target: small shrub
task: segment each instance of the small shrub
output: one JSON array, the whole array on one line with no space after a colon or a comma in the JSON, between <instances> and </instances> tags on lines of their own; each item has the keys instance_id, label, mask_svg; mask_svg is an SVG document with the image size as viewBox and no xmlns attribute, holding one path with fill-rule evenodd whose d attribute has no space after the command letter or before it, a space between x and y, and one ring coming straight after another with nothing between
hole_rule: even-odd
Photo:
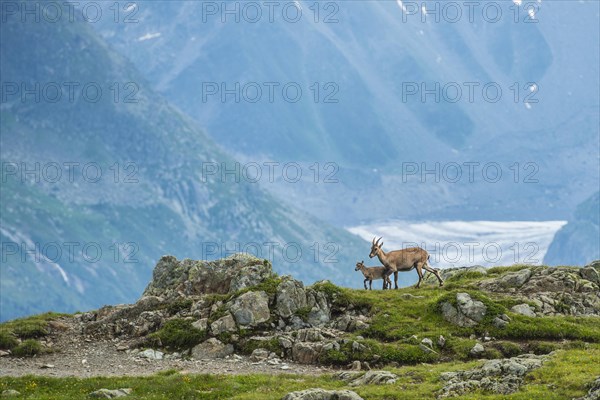
<instances>
[{"instance_id":1,"label":"small shrub","mask_svg":"<svg viewBox=\"0 0 600 400\"><path fill-rule=\"evenodd\" d=\"M308 307L303 307L296 310L295 315L302 319L305 322L307 322L309 313L310 313L311 309L311 307L310 307L306 306Z\"/></svg>"},{"instance_id":2,"label":"small shrub","mask_svg":"<svg viewBox=\"0 0 600 400\"><path fill-rule=\"evenodd\" d=\"M12 350L12 354L17 357L25 357L32 356L38 354L42 352L42 347L40 343L36 340L32 339L28 339L23 342Z\"/></svg>"},{"instance_id":3,"label":"small shrub","mask_svg":"<svg viewBox=\"0 0 600 400\"><path fill-rule=\"evenodd\" d=\"M190 299L181 299L173 302L169 303L166 307L167 312L171 315L177 314L179 312L185 310L190 310L191 307L193 303L194 302Z\"/></svg>"},{"instance_id":4,"label":"small shrub","mask_svg":"<svg viewBox=\"0 0 600 400\"><path fill-rule=\"evenodd\" d=\"M278 338L272 338L268 340L255 340L251 339L245 340L241 342L240 351L244 354L251 354L254 350L259 348L263 348L271 352L278 354L283 350L279 343Z\"/></svg>"},{"instance_id":5,"label":"small shrub","mask_svg":"<svg viewBox=\"0 0 600 400\"><path fill-rule=\"evenodd\" d=\"M148 336L149 341L150 340L158 339L163 347L175 350L183 350L191 348L201 342L206 336L206 332L192 326L192 321L181 319L173 319L168 321L156 332Z\"/></svg>"},{"instance_id":6,"label":"small shrub","mask_svg":"<svg viewBox=\"0 0 600 400\"><path fill-rule=\"evenodd\" d=\"M11 350L15 348L19 344L17 339L16 338L12 333L12 332L2 330L1 332L0 330L0 349L5 350Z\"/></svg>"}]
</instances>

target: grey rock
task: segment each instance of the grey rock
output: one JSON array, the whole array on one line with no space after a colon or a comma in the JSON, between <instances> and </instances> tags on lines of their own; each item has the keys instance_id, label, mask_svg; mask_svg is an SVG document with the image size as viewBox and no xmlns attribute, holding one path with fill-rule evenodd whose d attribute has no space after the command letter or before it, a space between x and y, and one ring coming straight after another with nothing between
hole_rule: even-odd
<instances>
[{"instance_id":1,"label":"grey rock","mask_svg":"<svg viewBox=\"0 0 600 400\"><path fill-rule=\"evenodd\" d=\"M152 360L162 360L164 355L165 354L160 351L152 349L147 349L138 353L138 356Z\"/></svg>"},{"instance_id":2,"label":"grey rock","mask_svg":"<svg viewBox=\"0 0 600 400\"><path fill-rule=\"evenodd\" d=\"M316 388L288 393L286 396L284 396L282 400L364 400L359 395L352 391L346 390L328 390Z\"/></svg>"},{"instance_id":3,"label":"grey rock","mask_svg":"<svg viewBox=\"0 0 600 400\"><path fill-rule=\"evenodd\" d=\"M298 342L293 345L292 350L292 358L293 360L302 364L315 364L318 360L322 350L323 345L320 343Z\"/></svg>"},{"instance_id":4,"label":"grey rock","mask_svg":"<svg viewBox=\"0 0 600 400\"><path fill-rule=\"evenodd\" d=\"M591 266L587 266L578 271L582 278L592 282L598 285L600 285L600 273L599 273L597 268Z\"/></svg>"},{"instance_id":5,"label":"grey rock","mask_svg":"<svg viewBox=\"0 0 600 400\"><path fill-rule=\"evenodd\" d=\"M461 313L472 320L476 322L480 322L485 315L487 310L485 305L481 301L473 300L468 293L457 293L456 297L457 303L458 308Z\"/></svg>"},{"instance_id":6,"label":"grey rock","mask_svg":"<svg viewBox=\"0 0 600 400\"><path fill-rule=\"evenodd\" d=\"M366 346L358 342L354 341L353 340L351 347L352 345L352 351L355 352L361 352L365 350L366 350Z\"/></svg>"},{"instance_id":7,"label":"grey rock","mask_svg":"<svg viewBox=\"0 0 600 400\"><path fill-rule=\"evenodd\" d=\"M494 326L500 329L501 329L507 326L508 324L508 322L504 320L499 317L495 317L493 321L492 322Z\"/></svg>"},{"instance_id":8,"label":"grey rock","mask_svg":"<svg viewBox=\"0 0 600 400\"><path fill-rule=\"evenodd\" d=\"M538 356L531 354L527 354L516 357L505 359L488 360L481 366L470 370L453 372L448 372L440 374L440 379L445 382L444 386L438 394L437 398L443 398L459 396L478 389L488 392L503 394L515 393L523 382L523 377L529 372L542 366L545 361L549 359L549 355Z\"/></svg>"},{"instance_id":9,"label":"grey rock","mask_svg":"<svg viewBox=\"0 0 600 400\"><path fill-rule=\"evenodd\" d=\"M16 397L21 395L21 393L16 390L12 389L7 389L2 391L1 395L3 398L7 397Z\"/></svg>"},{"instance_id":10,"label":"grey rock","mask_svg":"<svg viewBox=\"0 0 600 400\"><path fill-rule=\"evenodd\" d=\"M425 338L421 340L421 343L426 346L432 348L433 346L433 342L432 340L428 338Z\"/></svg>"},{"instance_id":11,"label":"grey rock","mask_svg":"<svg viewBox=\"0 0 600 400\"><path fill-rule=\"evenodd\" d=\"M150 283L144 291L144 296L159 296L168 299L184 296L191 296L212 293L233 293L241 289L259 284L273 275L270 263L265 260L260 259L248 254L240 253L221 259L213 261L197 261L187 259L180 261L173 256L162 256L153 270L153 277Z\"/></svg>"},{"instance_id":12,"label":"grey rock","mask_svg":"<svg viewBox=\"0 0 600 400\"><path fill-rule=\"evenodd\" d=\"M291 278L289 278L280 283L277 289L276 300L276 310L279 315L285 318L291 317L298 310L307 306L306 292L303 283Z\"/></svg>"},{"instance_id":13,"label":"grey rock","mask_svg":"<svg viewBox=\"0 0 600 400\"><path fill-rule=\"evenodd\" d=\"M111 390L103 388L93 392L92 392L87 396L94 398L109 399L127 396L132 393L132 388L116 389Z\"/></svg>"},{"instance_id":14,"label":"grey rock","mask_svg":"<svg viewBox=\"0 0 600 400\"><path fill-rule=\"evenodd\" d=\"M361 362L357 360L354 360L351 365L351 369L354 371L360 371L361 369Z\"/></svg>"},{"instance_id":15,"label":"grey rock","mask_svg":"<svg viewBox=\"0 0 600 400\"><path fill-rule=\"evenodd\" d=\"M441 348L445 347L446 342L446 338L445 340L444 336L440 335L437 342L438 346Z\"/></svg>"},{"instance_id":16,"label":"grey rock","mask_svg":"<svg viewBox=\"0 0 600 400\"><path fill-rule=\"evenodd\" d=\"M303 342L320 342L325 340L321 330L317 328L307 328L305 329L301 329L297 331L297 335L296 337L298 341Z\"/></svg>"},{"instance_id":17,"label":"grey rock","mask_svg":"<svg viewBox=\"0 0 600 400\"><path fill-rule=\"evenodd\" d=\"M271 353L267 350L263 348L258 348L253 351L250 357L251 361L256 362L264 361L268 359L270 354Z\"/></svg>"},{"instance_id":18,"label":"grey rock","mask_svg":"<svg viewBox=\"0 0 600 400\"><path fill-rule=\"evenodd\" d=\"M441 309L443 317L449 322L462 327L472 327L478 324L484 317L487 311L486 306L481 301L473 300L468 293L457 293L456 297L457 307L454 307L450 302L444 302Z\"/></svg>"},{"instance_id":19,"label":"grey rock","mask_svg":"<svg viewBox=\"0 0 600 400\"><path fill-rule=\"evenodd\" d=\"M212 334L214 335L218 335L225 332L232 332L237 330L236 324L234 319L230 313L224 316L215 321L210 325Z\"/></svg>"},{"instance_id":20,"label":"grey rock","mask_svg":"<svg viewBox=\"0 0 600 400\"><path fill-rule=\"evenodd\" d=\"M194 359L207 359L222 358L233 353L234 349L231 344L225 344L215 338L210 338L204 342L197 345L193 348L191 354Z\"/></svg>"},{"instance_id":21,"label":"grey rock","mask_svg":"<svg viewBox=\"0 0 600 400\"><path fill-rule=\"evenodd\" d=\"M515 313L530 317L536 317L535 311L532 308L532 307L527 304L523 303L523 304L516 305L511 308L511 311Z\"/></svg>"},{"instance_id":22,"label":"grey rock","mask_svg":"<svg viewBox=\"0 0 600 400\"><path fill-rule=\"evenodd\" d=\"M208 327L208 318L202 318L192 323L192 326L197 329L205 331Z\"/></svg>"},{"instance_id":23,"label":"grey rock","mask_svg":"<svg viewBox=\"0 0 600 400\"><path fill-rule=\"evenodd\" d=\"M288 337L282 336L278 338L279 345L283 348L286 349L291 349L293 345L293 340Z\"/></svg>"},{"instance_id":24,"label":"grey rock","mask_svg":"<svg viewBox=\"0 0 600 400\"><path fill-rule=\"evenodd\" d=\"M396 382L399 376L387 371L368 371L363 375L349 382L349 386L358 386L362 385L375 384L379 385L384 384L392 384Z\"/></svg>"},{"instance_id":25,"label":"grey rock","mask_svg":"<svg viewBox=\"0 0 600 400\"><path fill-rule=\"evenodd\" d=\"M238 297L229 308L234 317L238 325L253 327L261 323L268 321L270 317L269 304L269 297L264 291L256 292L250 291Z\"/></svg>"},{"instance_id":26,"label":"grey rock","mask_svg":"<svg viewBox=\"0 0 600 400\"><path fill-rule=\"evenodd\" d=\"M482 344L478 343L477 342L471 350L470 349L470 354L473 356L478 356L485 352L485 349Z\"/></svg>"},{"instance_id":27,"label":"grey rock","mask_svg":"<svg viewBox=\"0 0 600 400\"><path fill-rule=\"evenodd\" d=\"M515 272L507 274L501 277L501 283L508 287L513 287L517 288L523 286L527 280L531 277L532 273L531 269L527 268Z\"/></svg>"}]
</instances>

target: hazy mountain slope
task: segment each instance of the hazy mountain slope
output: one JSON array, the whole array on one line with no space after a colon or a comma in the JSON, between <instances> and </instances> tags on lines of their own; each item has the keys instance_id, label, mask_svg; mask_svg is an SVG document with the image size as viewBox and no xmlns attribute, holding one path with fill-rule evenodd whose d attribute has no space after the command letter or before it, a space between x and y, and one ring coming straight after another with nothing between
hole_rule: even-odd
<instances>
[{"instance_id":1,"label":"hazy mountain slope","mask_svg":"<svg viewBox=\"0 0 600 400\"><path fill-rule=\"evenodd\" d=\"M557 232L552 242L544 259L544 263L548 265L564 265L573 260L579 265L584 265L592 261L600 259L600 192L596 192L594 195L578 206L573 219L566 225Z\"/></svg>"},{"instance_id":2,"label":"hazy mountain slope","mask_svg":"<svg viewBox=\"0 0 600 400\"><path fill-rule=\"evenodd\" d=\"M0 318L5 319L44 310L69 311L131 301L139 296L156 260L167 251L183 258L218 258L238 250L260 251L262 257L269 258L267 242L271 242L280 273L292 272L308 281L327 278L347 285L358 286L361 280L353 271L354 262L368 252L370 245L348 232L331 227L265 193L255 184L222 180L215 175L203 182L202 163L207 161L234 162L188 118L170 106L150 89L132 65L108 46L84 22L22 23L17 16L2 24L1 63L3 87L34 88L39 83L38 96L4 93L1 111L1 155L3 167L0 220L2 245ZM63 90L61 100L52 103L57 93L53 81ZM70 99L67 82L77 83ZM293 245L286 257L281 250L287 243ZM302 248L302 257L296 261L295 248ZM81 89L87 85L93 88L85 96ZM102 89L102 95L95 96L94 87ZM37 168L37 174L25 172ZM321 251L316 254L314 242Z\"/></svg>"},{"instance_id":3,"label":"hazy mountain slope","mask_svg":"<svg viewBox=\"0 0 600 400\"><path fill-rule=\"evenodd\" d=\"M286 22L279 8L270 22L266 8L258 22L247 22L240 5L240 15L224 14L220 4L212 15L201 3L175 1L140 3L136 13L137 23L94 24L113 45L131 58L155 88L205 126L216 140L251 160L335 161L340 165L340 184L335 186L295 185L272 185L270 189L283 196L310 197L300 206L337 224L351 225L368 219L409 218L538 219L564 219L590 194L586 188L598 181L599 69L599 4L594 1L551 1L516 5L509 1L500 3L502 17L495 23L484 20L480 4L471 22L465 5L459 22L449 22L452 14L440 2L425 2L429 14L408 15L401 10L402 2L335 2L336 8L325 8L327 3L320 3L318 23L313 3L299 2L303 15L297 23ZM426 168L433 170L435 163L496 162L502 165L503 179L495 185L484 181L479 172L476 182L403 182L403 162L427 163ZM270 103L264 82L297 83L304 93L297 103L286 102L279 91ZM542 179L537 185L514 184L509 167L519 162L522 178L527 172L522 165L534 162ZM449 85L447 99L421 98L421 84L431 87ZM233 88L240 83L240 101L232 95L208 95L205 86L215 84ZM503 90L498 102L485 100L482 87L490 83ZM333 82L339 90L333 97L338 103L323 103L326 82ZM255 92L241 89L248 83L263 87L262 97L255 103L247 101ZM467 81L478 85L472 103L468 98ZM571 163L573 148L588 150L578 155L579 163ZM454 103L452 85L462 88L462 97ZM406 85L418 84L419 93L409 97ZM322 89L315 103L314 82ZM535 18L528 17L532 6L536 7ZM435 6L443 17L436 21ZM386 196L371 195L385 189Z\"/></svg>"}]
</instances>

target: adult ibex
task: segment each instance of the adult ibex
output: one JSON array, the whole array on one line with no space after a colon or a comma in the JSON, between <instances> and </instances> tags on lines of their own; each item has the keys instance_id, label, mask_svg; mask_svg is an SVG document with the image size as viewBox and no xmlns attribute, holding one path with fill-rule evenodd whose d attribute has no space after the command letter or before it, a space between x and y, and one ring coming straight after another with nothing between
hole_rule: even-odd
<instances>
[{"instance_id":1,"label":"adult ibex","mask_svg":"<svg viewBox=\"0 0 600 400\"><path fill-rule=\"evenodd\" d=\"M432 273L436 276L439 281L440 286L443 286L443 282L437 270L428 265L429 255L427 251L419 247L414 247L401 250L392 251L387 253L382 250L383 242L379 243L381 236L376 242L373 238L371 251L369 257L372 258L376 256L388 271L388 275L394 272L394 277L395 289L398 289L398 272L410 271L415 267L420 278L416 286L419 289L423 276L423 269Z\"/></svg>"}]
</instances>

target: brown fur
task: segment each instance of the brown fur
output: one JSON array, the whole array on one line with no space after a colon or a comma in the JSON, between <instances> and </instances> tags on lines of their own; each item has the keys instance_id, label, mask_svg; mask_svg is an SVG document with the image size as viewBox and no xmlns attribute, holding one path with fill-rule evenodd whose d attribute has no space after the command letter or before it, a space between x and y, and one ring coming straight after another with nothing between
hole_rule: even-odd
<instances>
[{"instance_id":1,"label":"brown fur","mask_svg":"<svg viewBox=\"0 0 600 400\"><path fill-rule=\"evenodd\" d=\"M383 279L383 289L391 288L391 281L385 267L381 266L369 267L365 267L364 260L356 264L355 272L356 271L360 270L365 278L364 281L364 285L365 291L367 288L367 281L369 281L369 290L371 290L373 280Z\"/></svg>"},{"instance_id":2,"label":"brown fur","mask_svg":"<svg viewBox=\"0 0 600 400\"><path fill-rule=\"evenodd\" d=\"M436 276L439 281L440 286L443 286L443 282L437 270L428 265L429 255L427 251L419 247L414 247L401 250L392 251L387 253L382 250L383 242L379 243L382 238L375 240L375 237L372 242L372 247L369 257L372 258L376 256L388 271L388 276L394 273L394 277L395 289L397 289L398 272L410 271L415 267L419 277L419 281L415 287L419 288L423 277L423 269L432 273Z\"/></svg>"}]
</instances>

